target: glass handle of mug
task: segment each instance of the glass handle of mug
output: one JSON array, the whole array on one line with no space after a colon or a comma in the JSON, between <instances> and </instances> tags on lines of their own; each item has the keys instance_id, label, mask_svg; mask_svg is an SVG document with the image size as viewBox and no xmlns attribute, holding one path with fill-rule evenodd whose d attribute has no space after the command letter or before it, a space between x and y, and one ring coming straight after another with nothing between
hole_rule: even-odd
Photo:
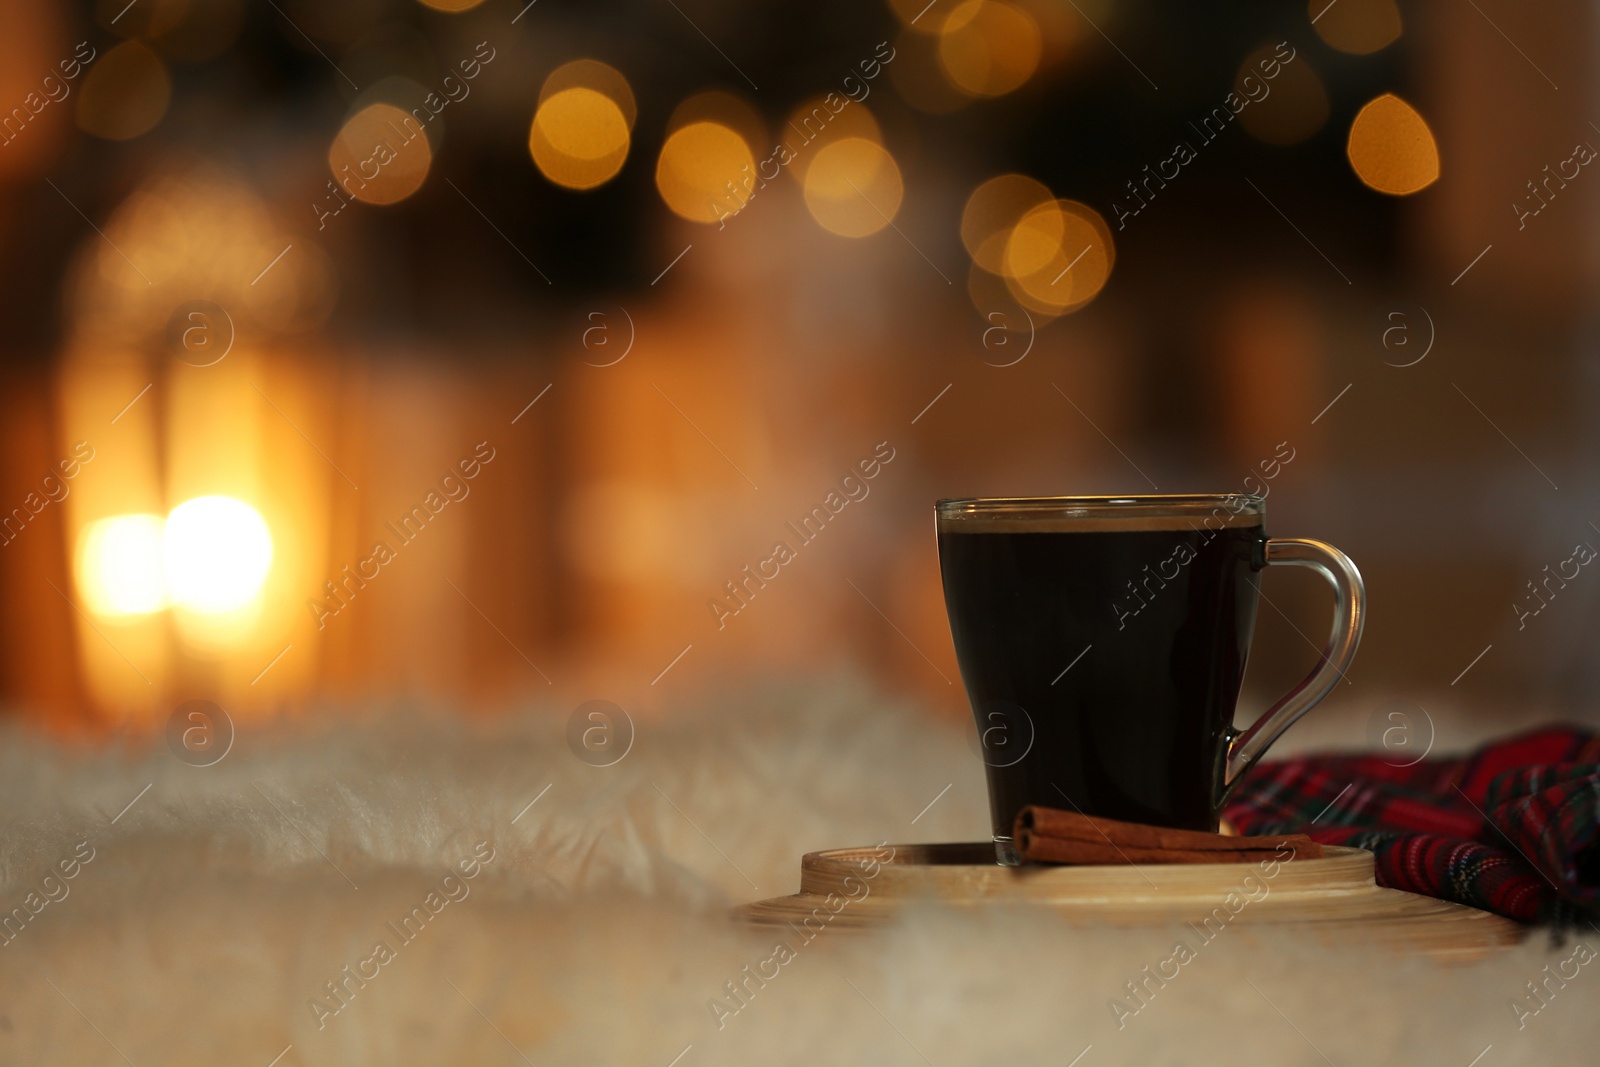
<instances>
[{"instance_id":1,"label":"glass handle of mug","mask_svg":"<svg viewBox=\"0 0 1600 1067\"><path fill-rule=\"evenodd\" d=\"M1233 735L1228 745L1220 786L1220 801L1227 798L1242 776L1283 732L1328 695L1343 677L1356 652L1365 624L1365 596L1363 580L1355 564L1337 548L1317 540L1272 538L1265 543L1266 565L1304 566L1317 571L1334 587L1335 601L1332 633L1316 667L1250 727Z\"/></svg>"}]
</instances>

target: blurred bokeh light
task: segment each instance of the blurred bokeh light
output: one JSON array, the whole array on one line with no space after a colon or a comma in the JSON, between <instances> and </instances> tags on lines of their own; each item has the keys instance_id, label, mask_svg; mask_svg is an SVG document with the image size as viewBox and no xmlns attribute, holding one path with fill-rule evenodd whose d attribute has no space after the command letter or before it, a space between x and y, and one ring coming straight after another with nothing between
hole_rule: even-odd
<instances>
[{"instance_id":1,"label":"blurred bokeh light","mask_svg":"<svg viewBox=\"0 0 1600 1067\"><path fill-rule=\"evenodd\" d=\"M1316 33L1331 47L1351 55L1366 55L1382 50L1400 37L1403 27L1401 14L1394 0L1309 0L1309 7Z\"/></svg>"},{"instance_id":2,"label":"blurred bokeh light","mask_svg":"<svg viewBox=\"0 0 1600 1067\"><path fill-rule=\"evenodd\" d=\"M961 239L974 264L995 275L1006 274L1005 255L1012 229L1022 217L1034 208L1049 202L1054 196L1046 186L1034 179L1020 174L1005 174L989 179L975 188L968 198L961 218Z\"/></svg>"},{"instance_id":3,"label":"blurred bokeh light","mask_svg":"<svg viewBox=\"0 0 1600 1067\"><path fill-rule=\"evenodd\" d=\"M637 113L635 98L625 77L613 67L595 60L581 59L561 65L545 79L529 135L529 150L542 175L557 185L576 190L592 189L609 181L622 169L630 150L630 135Z\"/></svg>"},{"instance_id":4,"label":"blurred bokeh light","mask_svg":"<svg viewBox=\"0 0 1600 1067\"><path fill-rule=\"evenodd\" d=\"M141 42L128 41L112 48L94 62L84 77L77 103L78 126L91 135L114 141L128 140L147 133L161 121L169 106L172 90L169 74L161 58Z\"/></svg>"},{"instance_id":5,"label":"blurred bokeh light","mask_svg":"<svg viewBox=\"0 0 1600 1067\"><path fill-rule=\"evenodd\" d=\"M161 718L168 695L226 692L264 710L319 692L421 692L490 703L538 686L602 696L632 677L642 704L733 667L766 673L855 662L953 713L961 708L924 507L943 494L1235 489L1286 438L1300 456L1273 485L1274 528L1338 542L1368 573L1376 607L1353 694L1435 683L1531 700L1583 691L1581 582L1550 609L1575 614L1522 646L1504 601L1586 522L1592 331L1589 198L1574 175L1594 10L1471 5L1448 17L1390 0L1196 6L1141 0L911 0L829 5L500 5L459 0L15 0L0 31L1 441L0 489L14 509L81 440L96 450L58 504L10 513L24 526L0 559L0 700L116 719ZM885 437L900 454L829 536L722 628L707 609L844 471ZM222 496L248 507L270 533L270 556L217 556L210 580L155 558L186 529L244 547L262 529L231 505L173 506ZM1281 692L1313 651L1275 615L1263 619L1247 685ZM434 493L427 531L374 579L374 543ZM1278 577L1269 595L1313 639L1321 604ZM477 479L440 482L479 441L498 456ZM1514 374L1493 338L1517 338Z\"/></svg>"},{"instance_id":6,"label":"blurred bokeh light","mask_svg":"<svg viewBox=\"0 0 1600 1067\"><path fill-rule=\"evenodd\" d=\"M427 137L415 118L405 110L388 103L375 103L363 108L351 117L340 130L328 152L328 165L338 184L348 195L370 204L385 205L396 203L414 194L426 180L432 161L432 153Z\"/></svg>"},{"instance_id":7,"label":"blurred bokeh light","mask_svg":"<svg viewBox=\"0 0 1600 1067\"><path fill-rule=\"evenodd\" d=\"M1005 275L1018 302L1043 315L1058 315L1077 310L1093 299L1108 282L1115 259L1115 244L1108 226L1095 209L1072 200L1054 200L1028 210L1010 231L1004 254Z\"/></svg>"},{"instance_id":8,"label":"blurred bokeh light","mask_svg":"<svg viewBox=\"0 0 1600 1067\"><path fill-rule=\"evenodd\" d=\"M712 223L742 209L754 183L755 158L747 141L727 125L711 121L697 121L675 130L662 145L656 169L656 185L663 200L673 212L690 221Z\"/></svg>"},{"instance_id":9,"label":"blurred bokeh light","mask_svg":"<svg viewBox=\"0 0 1600 1067\"><path fill-rule=\"evenodd\" d=\"M575 87L559 91L542 102L535 115L529 135L529 150L541 173L558 185L577 190L591 189L608 181L619 172L626 159L630 142L627 119L618 104L610 97L590 88Z\"/></svg>"},{"instance_id":10,"label":"blurred bokeh light","mask_svg":"<svg viewBox=\"0 0 1600 1067\"><path fill-rule=\"evenodd\" d=\"M1240 122L1253 137L1270 144L1287 146L1300 143L1312 137L1329 120L1330 104L1324 87L1303 49L1288 63L1276 59L1276 45L1264 45L1246 56L1235 79L1234 91L1247 102L1238 116ZM1276 76L1268 80L1261 69L1265 61L1269 70L1276 69Z\"/></svg>"},{"instance_id":11,"label":"blurred bokeh light","mask_svg":"<svg viewBox=\"0 0 1600 1067\"><path fill-rule=\"evenodd\" d=\"M1364 105L1351 124L1347 145L1348 157L1352 167L1363 182L1375 190L1397 196L1408 195L1424 189L1438 179L1440 172L1439 152L1432 133L1425 119L1407 103L1393 94L1385 94Z\"/></svg>"},{"instance_id":12,"label":"blurred bokeh light","mask_svg":"<svg viewBox=\"0 0 1600 1067\"><path fill-rule=\"evenodd\" d=\"M224 496L205 496L186 501L172 510L167 519L162 541L162 559L168 593L175 604L204 615L226 614L249 604L258 594L270 568L273 552L270 530L258 511L243 501Z\"/></svg>"},{"instance_id":13,"label":"blurred bokeh light","mask_svg":"<svg viewBox=\"0 0 1600 1067\"><path fill-rule=\"evenodd\" d=\"M904 190L901 172L892 155L876 141L861 137L847 137L819 149L804 178L805 201L812 216L828 232L848 237L864 237L889 226L900 208Z\"/></svg>"},{"instance_id":14,"label":"blurred bokeh light","mask_svg":"<svg viewBox=\"0 0 1600 1067\"><path fill-rule=\"evenodd\" d=\"M127 514L110 517L90 524L80 533L76 569L78 590L90 612L99 617L116 619L156 612L166 605L166 587L163 568L163 518L152 514Z\"/></svg>"},{"instance_id":15,"label":"blurred bokeh light","mask_svg":"<svg viewBox=\"0 0 1600 1067\"><path fill-rule=\"evenodd\" d=\"M1004 0L964 0L940 21L939 58L944 72L955 87L976 97L996 97L1017 89L1033 75L1041 57L1042 41L1038 24L1027 10Z\"/></svg>"}]
</instances>

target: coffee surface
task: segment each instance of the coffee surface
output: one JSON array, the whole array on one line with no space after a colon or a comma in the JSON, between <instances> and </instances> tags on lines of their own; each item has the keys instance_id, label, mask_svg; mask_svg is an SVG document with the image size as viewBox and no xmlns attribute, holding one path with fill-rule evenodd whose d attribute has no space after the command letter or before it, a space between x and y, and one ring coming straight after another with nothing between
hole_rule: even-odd
<instances>
[{"instance_id":1,"label":"coffee surface","mask_svg":"<svg viewBox=\"0 0 1600 1067\"><path fill-rule=\"evenodd\" d=\"M1017 810L1031 803L1136 822L1201 830L1216 829L1216 786L1255 619L1264 534L1259 523L1208 528L1102 531L941 530L938 541L944 588L958 660L976 719L990 787L994 834L1008 838Z\"/></svg>"}]
</instances>

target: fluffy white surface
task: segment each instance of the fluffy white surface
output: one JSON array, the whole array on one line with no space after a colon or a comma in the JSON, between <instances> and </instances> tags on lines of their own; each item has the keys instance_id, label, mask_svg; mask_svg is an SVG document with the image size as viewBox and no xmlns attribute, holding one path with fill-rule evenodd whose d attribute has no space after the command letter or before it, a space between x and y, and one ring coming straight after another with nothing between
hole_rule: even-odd
<instances>
[{"instance_id":1,"label":"fluffy white surface","mask_svg":"<svg viewBox=\"0 0 1600 1067\"><path fill-rule=\"evenodd\" d=\"M1600 961L1586 966L1536 1014L1519 1019L1510 1006L1545 967L1571 955L1540 936L1474 966L1443 967L1368 944L1327 944L1303 929L1231 926L1119 1030L1107 1005L1143 967L1168 957L1179 931L1077 929L1040 913L919 910L867 934L831 927L813 941L733 923L728 904L795 891L801 852L846 844L983 838L987 825L981 770L958 734L845 683L762 695L640 724L633 751L613 768L588 767L567 750L564 713L552 709L483 723L413 711L324 717L338 727L243 728L231 753L213 768L190 768L159 747L86 755L12 732L0 752L0 907L9 912L85 839L95 856L0 952L0 1064L254 1065L474 1064L935 1064L1440 1064L1454 1067L1591 1062L1600 1041ZM406 945L385 925L408 913L484 840L495 858ZM717 1020L708 1005L784 939L795 955L737 1014ZM380 939L396 952L335 1016L309 1006L344 967L367 959Z\"/></svg>"}]
</instances>

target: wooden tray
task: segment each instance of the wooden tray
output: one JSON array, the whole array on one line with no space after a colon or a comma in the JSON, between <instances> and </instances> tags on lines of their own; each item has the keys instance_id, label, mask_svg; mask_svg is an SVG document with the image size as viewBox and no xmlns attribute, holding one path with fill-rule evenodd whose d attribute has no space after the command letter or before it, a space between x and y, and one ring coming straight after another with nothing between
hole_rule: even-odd
<instances>
[{"instance_id":1,"label":"wooden tray","mask_svg":"<svg viewBox=\"0 0 1600 1067\"><path fill-rule=\"evenodd\" d=\"M1305 923L1342 940L1353 935L1441 958L1471 960L1520 940L1526 928L1508 919L1458 904L1374 885L1374 856L1366 850L1329 846L1324 858L1280 863L1272 874L1258 864L1067 866L1003 867L995 864L992 844L985 842L846 848L810 853L802 857L800 893L742 905L735 913L747 921L767 925L798 923L813 915L828 926L858 927L883 922L912 901L935 901L954 906L1031 905L1045 907L1081 925L1155 926L1189 922L1201 930L1239 923L1251 925Z\"/></svg>"}]
</instances>

